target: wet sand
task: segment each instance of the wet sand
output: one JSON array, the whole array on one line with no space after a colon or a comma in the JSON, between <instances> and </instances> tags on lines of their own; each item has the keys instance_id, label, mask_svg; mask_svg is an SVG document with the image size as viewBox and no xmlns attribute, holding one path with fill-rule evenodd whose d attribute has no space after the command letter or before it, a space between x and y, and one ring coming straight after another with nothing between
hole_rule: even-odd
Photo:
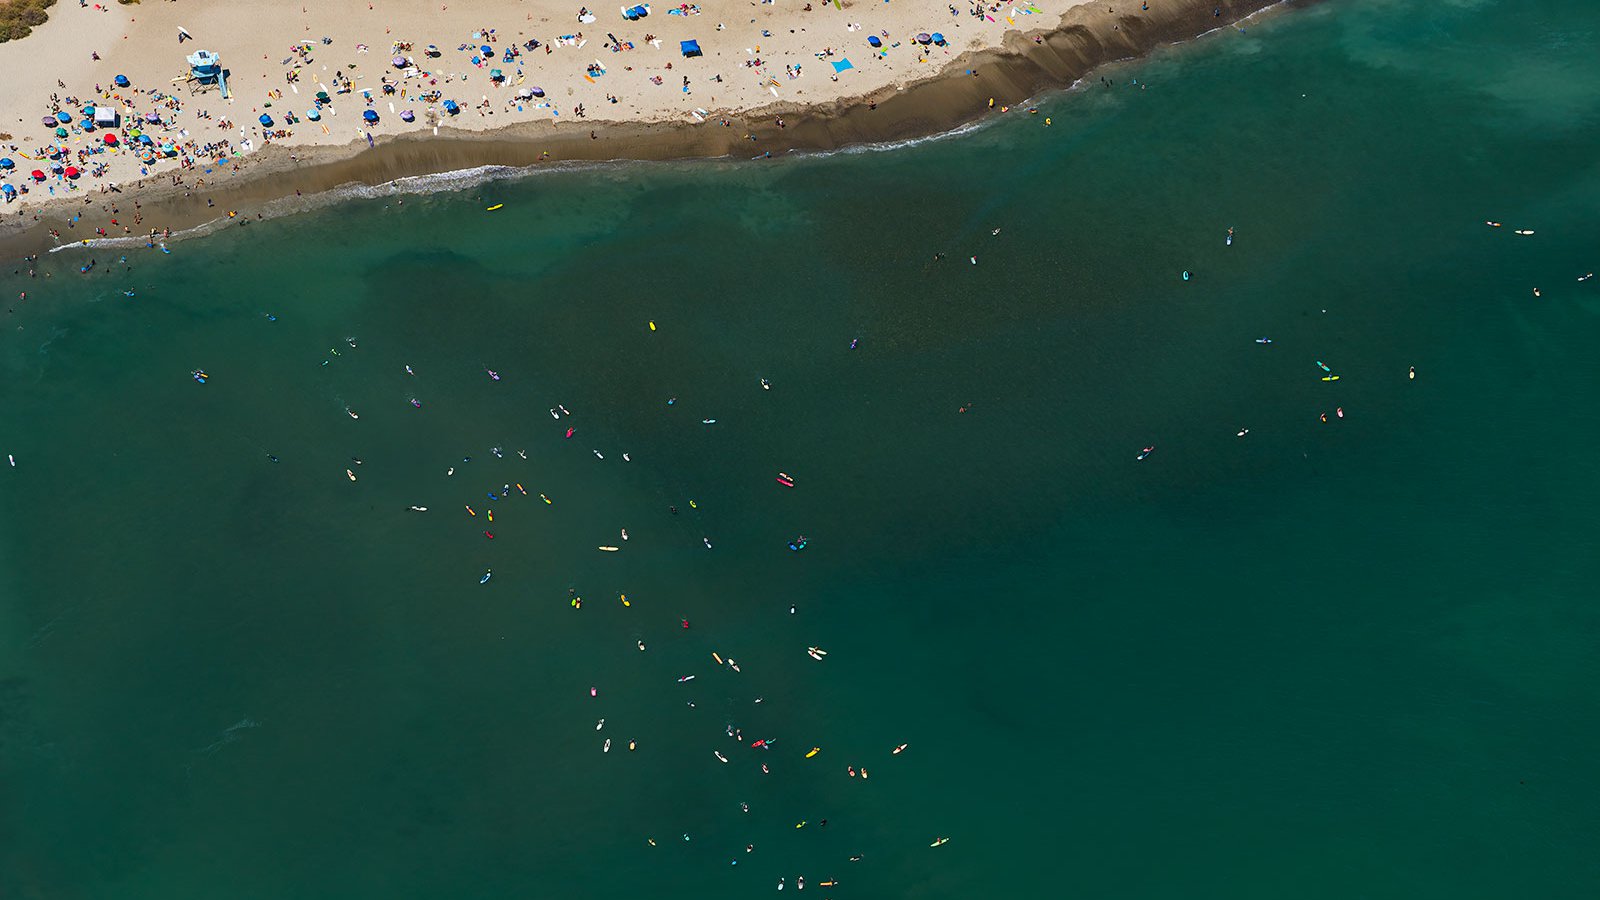
<instances>
[{"instance_id":1,"label":"wet sand","mask_svg":"<svg viewBox=\"0 0 1600 900\"><path fill-rule=\"evenodd\" d=\"M1268 7L1300 8L1315 0L1193 0L1168 11L1113 12L1097 7L1075 7L1052 32L1011 33L1002 48L965 54L932 78L864 97L824 104L777 103L747 115L702 123L522 123L486 132L441 128L439 135L400 135L369 148L357 141L343 147L270 146L240 161L235 172L217 171L203 188L190 183L173 185L168 174L124 186L121 193L65 198L39 210L38 218L14 216L0 230L0 252L21 255L75 240L94 239L97 225L120 238L138 199L144 221L130 235L137 238L154 228L180 232L237 213L237 222L253 221L272 201L324 193L351 184L377 185L403 178L494 166L521 168L543 164L615 160L745 159L927 137L994 115L1027 115L1017 105L1047 90L1070 86L1100 65L1135 58L1239 21ZM74 211L83 217L71 230L63 223ZM118 227L109 225L113 203L119 208Z\"/></svg>"}]
</instances>

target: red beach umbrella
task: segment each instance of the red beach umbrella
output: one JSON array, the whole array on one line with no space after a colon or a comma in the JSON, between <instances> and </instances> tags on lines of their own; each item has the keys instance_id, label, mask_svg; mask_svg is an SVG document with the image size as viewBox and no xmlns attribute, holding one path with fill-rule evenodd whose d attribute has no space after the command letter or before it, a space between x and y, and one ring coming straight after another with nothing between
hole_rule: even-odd
<instances>
[{"instance_id":1,"label":"red beach umbrella","mask_svg":"<svg viewBox=\"0 0 1600 900\"><path fill-rule=\"evenodd\" d=\"M108 133L103 136L104 141L107 145L114 146L118 144L118 137L114 134Z\"/></svg>"},{"instance_id":2,"label":"red beach umbrella","mask_svg":"<svg viewBox=\"0 0 1600 900\"><path fill-rule=\"evenodd\" d=\"M36 169L31 172L31 177L37 181L44 181L46 177L44 171Z\"/></svg>"},{"instance_id":3,"label":"red beach umbrella","mask_svg":"<svg viewBox=\"0 0 1600 900\"><path fill-rule=\"evenodd\" d=\"M73 166L66 166L64 173L68 178L77 178L80 174L78 169Z\"/></svg>"}]
</instances>

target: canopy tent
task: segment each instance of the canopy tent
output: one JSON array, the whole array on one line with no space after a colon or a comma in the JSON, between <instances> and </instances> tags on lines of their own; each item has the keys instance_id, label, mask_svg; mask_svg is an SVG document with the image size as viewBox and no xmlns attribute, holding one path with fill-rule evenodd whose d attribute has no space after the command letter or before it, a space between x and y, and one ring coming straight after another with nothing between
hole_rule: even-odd
<instances>
[{"instance_id":1,"label":"canopy tent","mask_svg":"<svg viewBox=\"0 0 1600 900\"><path fill-rule=\"evenodd\" d=\"M697 40L685 40L680 42L680 49L684 57L698 57L703 55Z\"/></svg>"},{"instance_id":2,"label":"canopy tent","mask_svg":"<svg viewBox=\"0 0 1600 900\"><path fill-rule=\"evenodd\" d=\"M96 125L106 127L116 127L119 121L119 113L114 107L106 106L97 106L93 108L92 115Z\"/></svg>"},{"instance_id":3,"label":"canopy tent","mask_svg":"<svg viewBox=\"0 0 1600 900\"><path fill-rule=\"evenodd\" d=\"M853 64L846 58L836 61L832 63L833 68L836 73L842 72L846 70L854 68Z\"/></svg>"}]
</instances>

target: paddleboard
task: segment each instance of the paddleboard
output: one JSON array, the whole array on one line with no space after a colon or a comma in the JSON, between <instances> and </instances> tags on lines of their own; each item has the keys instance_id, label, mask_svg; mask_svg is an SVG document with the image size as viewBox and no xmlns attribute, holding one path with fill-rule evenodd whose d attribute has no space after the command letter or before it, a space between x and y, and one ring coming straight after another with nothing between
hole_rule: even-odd
<instances>
[{"instance_id":1,"label":"paddleboard","mask_svg":"<svg viewBox=\"0 0 1600 900\"><path fill-rule=\"evenodd\" d=\"M503 204L496 204L487 208L486 211L495 211L503 208Z\"/></svg>"},{"instance_id":2,"label":"paddleboard","mask_svg":"<svg viewBox=\"0 0 1600 900\"><path fill-rule=\"evenodd\" d=\"M817 755L820 751L820 747L813 747L810 751L805 754L805 758L811 758Z\"/></svg>"},{"instance_id":3,"label":"paddleboard","mask_svg":"<svg viewBox=\"0 0 1600 900\"><path fill-rule=\"evenodd\" d=\"M596 548L601 551L608 552L617 552L620 548L613 546L600 546Z\"/></svg>"}]
</instances>

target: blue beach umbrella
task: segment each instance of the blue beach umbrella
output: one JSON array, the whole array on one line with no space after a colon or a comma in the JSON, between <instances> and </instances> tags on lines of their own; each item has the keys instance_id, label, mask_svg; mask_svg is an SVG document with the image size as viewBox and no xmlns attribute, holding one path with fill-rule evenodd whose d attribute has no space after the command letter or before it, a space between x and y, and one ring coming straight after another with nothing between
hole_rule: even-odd
<instances>
[{"instance_id":1,"label":"blue beach umbrella","mask_svg":"<svg viewBox=\"0 0 1600 900\"><path fill-rule=\"evenodd\" d=\"M317 121L321 118L319 110L315 107L308 109L306 113L307 118L312 121Z\"/></svg>"},{"instance_id":2,"label":"blue beach umbrella","mask_svg":"<svg viewBox=\"0 0 1600 900\"><path fill-rule=\"evenodd\" d=\"M878 36L874 35L873 36L869 36L867 40L870 46L874 48L880 48L882 45L882 41Z\"/></svg>"},{"instance_id":3,"label":"blue beach umbrella","mask_svg":"<svg viewBox=\"0 0 1600 900\"><path fill-rule=\"evenodd\" d=\"M943 46L946 44L946 40L942 33L933 33L931 37L934 44L939 46Z\"/></svg>"},{"instance_id":4,"label":"blue beach umbrella","mask_svg":"<svg viewBox=\"0 0 1600 900\"><path fill-rule=\"evenodd\" d=\"M374 110L368 109L362 112L363 120L370 124L379 122L379 114Z\"/></svg>"},{"instance_id":5,"label":"blue beach umbrella","mask_svg":"<svg viewBox=\"0 0 1600 900\"><path fill-rule=\"evenodd\" d=\"M484 56L493 57L493 48L486 44L480 47L481 52Z\"/></svg>"},{"instance_id":6,"label":"blue beach umbrella","mask_svg":"<svg viewBox=\"0 0 1600 900\"><path fill-rule=\"evenodd\" d=\"M114 83L117 87L126 88L131 84L129 80L125 75L119 74L114 77Z\"/></svg>"},{"instance_id":7,"label":"blue beach umbrella","mask_svg":"<svg viewBox=\"0 0 1600 900\"><path fill-rule=\"evenodd\" d=\"M262 114L258 120L263 127L270 127L274 124L272 118L266 114Z\"/></svg>"},{"instance_id":8,"label":"blue beach umbrella","mask_svg":"<svg viewBox=\"0 0 1600 900\"><path fill-rule=\"evenodd\" d=\"M0 158L0 170L10 170L14 168L15 164L11 158L6 157L4 158Z\"/></svg>"},{"instance_id":9,"label":"blue beach umbrella","mask_svg":"<svg viewBox=\"0 0 1600 900\"><path fill-rule=\"evenodd\" d=\"M63 112L58 112L55 117L59 122L64 124L72 122L72 117L69 113Z\"/></svg>"},{"instance_id":10,"label":"blue beach umbrella","mask_svg":"<svg viewBox=\"0 0 1600 900\"><path fill-rule=\"evenodd\" d=\"M459 113L459 106L455 100L445 100L442 105L442 106L446 113L453 116Z\"/></svg>"},{"instance_id":11,"label":"blue beach umbrella","mask_svg":"<svg viewBox=\"0 0 1600 900\"><path fill-rule=\"evenodd\" d=\"M95 125L92 119L84 119L79 123L81 128L87 131L94 131Z\"/></svg>"}]
</instances>

